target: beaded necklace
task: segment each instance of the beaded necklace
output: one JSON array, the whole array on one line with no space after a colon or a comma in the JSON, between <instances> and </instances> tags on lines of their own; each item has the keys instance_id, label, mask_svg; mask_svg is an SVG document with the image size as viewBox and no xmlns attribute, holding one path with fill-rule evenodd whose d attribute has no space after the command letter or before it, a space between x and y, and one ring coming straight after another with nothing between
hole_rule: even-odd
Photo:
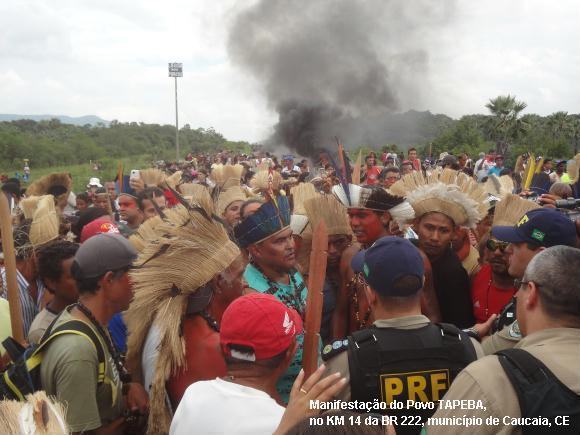
<instances>
[{"instance_id":1,"label":"beaded necklace","mask_svg":"<svg viewBox=\"0 0 580 435\"><path fill-rule=\"evenodd\" d=\"M355 273L349 284L350 289L352 293L352 299L355 317L355 319L358 325L358 329L364 329L366 326L371 314L371 310L370 305L368 308L362 321L360 318L358 294L358 289L365 285L364 277L359 273Z\"/></svg>"},{"instance_id":2,"label":"beaded necklace","mask_svg":"<svg viewBox=\"0 0 580 435\"><path fill-rule=\"evenodd\" d=\"M114 343L108 334L96 319L91 311L79 301L75 305L91 322L104 340L108 350L114 362L121 379L122 383L131 383L131 376L123 365L121 353L117 349Z\"/></svg>"},{"instance_id":3,"label":"beaded necklace","mask_svg":"<svg viewBox=\"0 0 580 435\"><path fill-rule=\"evenodd\" d=\"M261 274L267 282L269 287L266 293L273 295L279 290L282 290L275 296L288 307L295 309L303 318L304 314L304 304L301 298L301 293L305 286L303 282L299 287L297 284L294 276L297 270L293 269L288 273L290 282L294 290L289 296L279 287L280 284L271 280L256 263L252 261L251 263Z\"/></svg>"}]
</instances>

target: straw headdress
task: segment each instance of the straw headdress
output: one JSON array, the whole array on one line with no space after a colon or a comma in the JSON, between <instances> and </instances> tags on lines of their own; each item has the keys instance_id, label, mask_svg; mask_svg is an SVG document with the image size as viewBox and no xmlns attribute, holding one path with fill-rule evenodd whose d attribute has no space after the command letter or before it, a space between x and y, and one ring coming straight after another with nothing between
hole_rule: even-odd
<instances>
[{"instance_id":1,"label":"straw headdress","mask_svg":"<svg viewBox=\"0 0 580 435\"><path fill-rule=\"evenodd\" d=\"M293 201L293 211L291 216L290 225L294 234L301 236L306 231L309 221L304 204L306 200L316 198L320 196L316 191L315 187L310 183L302 183L290 189L290 191ZM310 234L312 231L310 227Z\"/></svg>"},{"instance_id":2,"label":"straw headdress","mask_svg":"<svg viewBox=\"0 0 580 435\"><path fill-rule=\"evenodd\" d=\"M490 174L484 186L484 190L489 194L499 199L503 198L507 195L512 193L514 189L514 185L513 180L510 175L505 175L498 177L494 174Z\"/></svg>"},{"instance_id":3,"label":"straw headdress","mask_svg":"<svg viewBox=\"0 0 580 435\"><path fill-rule=\"evenodd\" d=\"M155 186L162 188L169 186L174 190L181 180L182 171L177 171L170 176L169 176L164 172L158 169L154 168L149 168L140 171L140 177L146 186L150 187Z\"/></svg>"},{"instance_id":4,"label":"straw headdress","mask_svg":"<svg viewBox=\"0 0 580 435\"><path fill-rule=\"evenodd\" d=\"M348 235L352 234L346 209L333 195L321 195L317 198L308 199L304 204L308 216L311 222L312 227L317 228L320 221L324 221L326 225L328 235L335 235L344 234Z\"/></svg>"},{"instance_id":5,"label":"straw headdress","mask_svg":"<svg viewBox=\"0 0 580 435\"><path fill-rule=\"evenodd\" d=\"M36 247L58 238L60 222L55 206L54 197L51 195L45 195L41 196L34 196L26 198L21 201L20 206L26 219L32 219L29 234L29 239L32 245Z\"/></svg>"},{"instance_id":6,"label":"straw headdress","mask_svg":"<svg viewBox=\"0 0 580 435\"><path fill-rule=\"evenodd\" d=\"M171 417L165 405L165 384L169 377L185 366L185 344L180 334L181 321L185 313L189 296L205 285L217 274L225 270L240 254L239 248L230 240L222 224L211 217L206 209L196 208L187 209L181 204L166 213L166 221L156 228L157 238L146 245L135 263L137 267L131 272L134 294L134 298L125 316L129 332L128 345L128 360L132 367L138 365L149 329L154 324L159 333L158 357L150 393L151 404L148 429L148 433L166 433L169 429Z\"/></svg>"},{"instance_id":7,"label":"straw headdress","mask_svg":"<svg viewBox=\"0 0 580 435\"><path fill-rule=\"evenodd\" d=\"M153 217L148 219L141 224L136 232L131 235L128 239L129 241L138 252L142 252L147 244L151 241L155 240L158 236L156 230L164 221L159 215Z\"/></svg>"},{"instance_id":8,"label":"straw headdress","mask_svg":"<svg viewBox=\"0 0 580 435\"><path fill-rule=\"evenodd\" d=\"M211 197L208 187L202 184L196 183L184 183L179 186L179 190L182 195L193 204L197 204L211 213L214 213L214 204Z\"/></svg>"},{"instance_id":9,"label":"straw headdress","mask_svg":"<svg viewBox=\"0 0 580 435\"><path fill-rule=\"evenodd\" d=\"M172 175L167 177L165 181L167 185L173 189L175 189L180 182L182 177L182 171L177 171L172 174Z\"/></svg>"},{"instance_id":10,"label":"straw headdress","mask_svg":"<svg viewBox=\"0 0 580 435\"><path fill-rule=\"evenodd\" d=\"M580 153L573 158L575 159L570 160L567 165L567 173L569 174L570 180L570 184L574 184L579 180L580 164Z\"/></svg>"},{"instance_id":11,"label":"straw headdress","mask_svg":"<svg viewBox=\"0 0 580 435\"><path fill-rule=\"evenodd\" d=\"M49 435L70 434L69 429L65 420L66 410L65 406L49 398L43 390L27 396L25 401L4 400L0 401L0 425L3 433L22 434Z\"/></svg>"},{"instance_id":12,"label":"straw headdress","mask_svg":"<svg viewBox=\"0 0 580 435\"><path fill-rule=\"evenodd\" d=\"M421 172L414 172L405 176L388 189L396 195L406 195L407 200L415 211L415 216L420 217L431 212L439 212L451 218L456 225L471 228L488 213L487 193L471 178L462 172L449 169L435 171L427 178L423 176Z\"/></svg>"},{"instance_id":13,"label":"straw headdress","mask_svg":"<svg viewBox=\"0 0 580 435\"><path fill-rule=\"evenodd\" d=\"M240 181L244 170L244 166L240 164L230 165L217 164L213 166L211 172L210 177L217 187L221 189L226 189L231 186L240 185Z\"/></svg>"},{"instance_id":14,"label":"straw headdress","mask_svg":"<svg viewBox=\"0 0 580 435\"><path fill-rule=\"evenodd\" d=\"M492 226L515 226L522 216L529 211L540 207L541 206L532 201L524 199L514 194L509 194L499 202L496 204Z\"/></svg>"},{"instance_id":15,"label":"straw headdress","mask_svg":"<svg viewBox=\"0 0 580 435\"><path fill-rule=\"evenodd\" d=\"M20 209L21 209L25 219L32 219L34 213L36 209L41 196L29 196L22 199L19 204Z\"/></svg>"},{"instance_id":16,"label":"straw headdress","mask_svg":"<svg viewBox=\"0 0 580 435\"><path fill-rule=\"evenodd\" d=\"M269 169L259 169L250 181L250 185L255 193L262 193L267 192L271 189L275 194L280 188L282 181L282 177L280 173L276 171Z\"/></svg>"},{"instance_id":17,"label":"straw headdress","mask_svg":"<svg viewBox=\"0 0 580 435\"><path fill-rule=\"evenodd\" d=\"M165 182L166 174L162 171L158 169L154 168L149 168L140 171L140 177L146 186L158 186Z\"/></svg>"},{"instance_id":18,"label":"straw headdress","mask_svg":"<svg viewBox=\"0 0 580 435\"><path fill-rule=\"evenodd\" d=\"M49 194L54 196L56 199L66 194L67 199L72 187L72 181L68 173L52 173L47 175L32 183L28 188L26 192L26 196L40 196Z\"/></svg>"},{"instance_id":19,"label":"straw headdress","mask_svg":"<svg viewBox=\"0 0 580 435\"><path fill-rule=\"evenodd\" d=\"M244 190L238 184L237 186L233 186L221 191L216 202L216 213L218 216L222 216L229 205L236 201L247 201L247 196Z\"/></svg>"}]
</instances>

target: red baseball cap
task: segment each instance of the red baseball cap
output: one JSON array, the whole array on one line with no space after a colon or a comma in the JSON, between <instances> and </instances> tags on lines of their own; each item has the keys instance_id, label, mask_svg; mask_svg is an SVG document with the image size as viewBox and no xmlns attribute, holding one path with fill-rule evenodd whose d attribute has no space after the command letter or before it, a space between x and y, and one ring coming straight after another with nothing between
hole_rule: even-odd
<instances>
[{"instance_id":1,"label":"red baseball cap","mask_svg":"<svg viewBox=\"0 0 580 435\"><path fill-rule=\"evenodd\" d=\"M113 234L121 234L116 224L111 222L109 217L102 217L92 221L83 227L80 239L81 243L98 234L106 233Z\"/></svg>"},{"instance_id":2,"label":"red baseball cap","mask_svg":"<svg viewBox=\"0 0 580 435\"><path fill-rule=\"evenodd\" d=\"M261 360L271 358L289 348L295 336L302 332L302 321L300 315L294 310L289 308L272 295L253 293L238 298L232 302L224 312L220 328L220 342L223 350L226 355L249 360ZM235 350L230 349L229 345L240 345L253 349L253 355L238 355Z\"/></svg>"}]
</instances>

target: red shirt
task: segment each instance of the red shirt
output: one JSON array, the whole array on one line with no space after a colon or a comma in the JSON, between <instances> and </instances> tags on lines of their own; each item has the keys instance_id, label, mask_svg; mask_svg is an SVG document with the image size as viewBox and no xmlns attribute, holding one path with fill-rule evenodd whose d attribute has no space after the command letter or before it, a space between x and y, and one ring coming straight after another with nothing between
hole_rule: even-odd
<instances>
[{"instance_id":1,"label":"red shirt","mask_svg":"<svg viewBox=\"0 0 580 435\"><path fill-rule=\"evenodd\" d=\"M498 314L502 309L511 299L517 290L513 287L506 289L496 287L491 281L491 265L485 264L475 276L472 283L471 291L474 315L478 324L484 322L493 314Z\"/></svg>"},{"instance_id":2,"label":"red shirt","mask_svg":"<svg viewBox=\"0 0 580 435\"><path fill-rule=\"evenodd\" d=\"M378 166L374 166L366 169L366 184L369 185L373 185L378 184L379 180L379 176L381 172L381 168L377 167Z\"/></svg>"}]
</instances>

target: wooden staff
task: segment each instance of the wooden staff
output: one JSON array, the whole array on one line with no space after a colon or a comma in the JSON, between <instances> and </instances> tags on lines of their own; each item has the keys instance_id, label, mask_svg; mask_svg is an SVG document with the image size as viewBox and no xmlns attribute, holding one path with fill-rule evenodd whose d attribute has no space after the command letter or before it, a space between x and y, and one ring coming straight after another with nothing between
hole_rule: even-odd
<instances>
[{"instance_id":1,"label":"wooden staff","mask_svg":"<svg viewBox=\"0 0 580 435\"><path fill-rule=\"evenodd\" d=\"M123 165L122 161L119 161L118 164L117 174L117 178L119 193L123 193L124 191L123 169Z\"/></svg>"},{"instance_id":2,"label":"wooden staff","mask_svg":"<svg viewBox=\"0 0 580 435\"><path fill-rule=\"evenodd\" d=\"M327 229L325 223L321 220L313 234L308 284L308 290L306 310L304 346L302 364L305 374L305 380L316 370L318 365L319 335L322 314L323 300L323 289L326 272L327 260L328 238Z\"/></svg>"},{"instance_id":3,"label":"wooden staff","mask_svg":"<svg viewBox=\"0 0 580 435\"><path fill-rule=\"evenodd\" d=\"M6 281L7 297L9 303L10 317L11 321L12 335L17 342L21 343L25 342L22 319L19 291L17 281L17 276L16 261L12 229L12 221L7 198L2 192L0 195L0 228L2 239L2 245L4 257L4 261Z\"/></svg>"},{"instance_id":4,"label":"wooden staff","mask_svg":"<svg viewBox=\"0 0 580 435\"><path fill-rule=\"evenodd\" d=\"M361 166L362 164L362 150L359 150L359 153L356 161L354 167L352 175L352 184L356 185L360 185Z\"/></svg>"}]
</instances>

